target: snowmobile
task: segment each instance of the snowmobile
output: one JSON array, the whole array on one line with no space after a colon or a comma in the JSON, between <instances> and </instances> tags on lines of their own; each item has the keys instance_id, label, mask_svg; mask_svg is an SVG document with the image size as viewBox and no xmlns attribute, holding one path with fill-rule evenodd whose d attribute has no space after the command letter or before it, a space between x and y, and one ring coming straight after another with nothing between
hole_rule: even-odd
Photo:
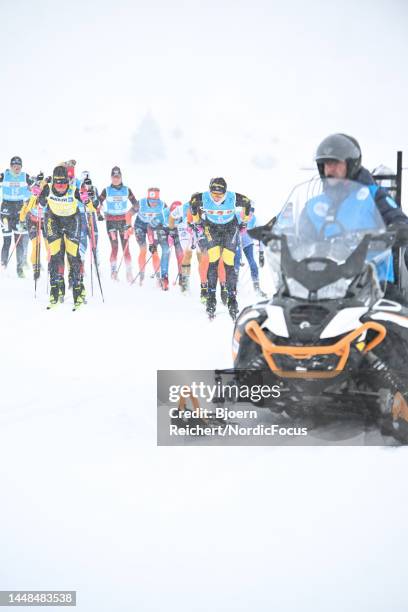
<instances>
[{"instance_id":1,"label":"snowmobile","mask_svg":"<svg viewBox=\"0 0 408 612\"><path fill-rule=\"evenodd\" d=\"M249 231L253 238L261 239L264 244L275 287L274 297L244 308L236 322L233 337L234 369L216 371L216 378L228 373L233 374L236 385L280 384L282 391L279 401L263 400L257 404L311 426L320 427L337 420L358 419L365 431L372 427L402 443L408 443L408 309L404 304L404 297L394 283L392 248L402 248L408 245L408 226L386 227L374 201L373 190L369 187L346 179L318 178L295 187L278 217L267 224Z\"/></svg>"}]
</instances>

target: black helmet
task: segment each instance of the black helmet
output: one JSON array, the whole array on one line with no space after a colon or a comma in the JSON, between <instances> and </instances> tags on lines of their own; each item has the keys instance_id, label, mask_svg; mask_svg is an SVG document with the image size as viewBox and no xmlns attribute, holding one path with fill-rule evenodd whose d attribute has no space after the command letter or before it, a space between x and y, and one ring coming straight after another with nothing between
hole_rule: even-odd
<instances>
[{"instance_id":1,"label":"black helmet","mask_svg":"<svg viewBox=\"0 0 408 612\"><path fill-rule=\"evenodd\" d=\"M211 179L209 186L210 193L211 192L223 194L226 193L227 188L227 184L224 178L220 177L221 178L215 178Z\"/></svg>"},{"instance_id":2,"label":"black helmet","mask_svg":"<svg viewBox=\"0 0 408 612\"><path fill-rule=\"evenodd\" d=\"M324 178L324 163L329 160L344 161L347 165L347 178L354 179L358 173L361 167L361 160L362 156L360 147L356 139L345 134L339 133L326 137L318 146L315 158L320 176Z\"/></svg>"},{"instance_id":3,"label":"black helmet","mask_svg":"<svg viewBox=\"0 0 408 612\"><path fill-rule=\"evenodd\" d=\"M119 167L118 166L114 166L111 171L111 177L116 176L121 176L121 171Z\"/></svg>"},{"instance_id":4,"label":"black helmet","mask_svg":"<svg viewBox=\"0 0 408 612\"><path fill-rule=\"evenodd\" d=\"M67 184L68 186L69 180L67 169L65 166L59 165L59 166L54 167L52 180L53 184Z\"/></svg>"}]
</instances>

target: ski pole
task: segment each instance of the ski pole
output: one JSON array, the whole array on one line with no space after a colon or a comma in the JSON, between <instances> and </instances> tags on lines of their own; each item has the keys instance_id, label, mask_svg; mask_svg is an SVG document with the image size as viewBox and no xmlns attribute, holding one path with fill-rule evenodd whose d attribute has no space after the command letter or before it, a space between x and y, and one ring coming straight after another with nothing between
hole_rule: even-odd
<instances>
[{"instance_id":1,"label":"ski pole","mask_svg":"<svg viewBox=\"0 0 408 612\"><path fill-rule=\"evenodd\" d=\"M91 224L91 216L87 211L86 214L87 222L88 228L87 226L90 243L90 263L91 285L91 292L92 298L94 294L93 285L93 256L92 251L93 245L92 241Z\"/></svg>"},{"instance_id":2,"label":"ski pole","mask_svg":"<svg viewBox=\"0 0 408 612\"><path fill-rule=\"evenodd\" d=\"M143 266L139 271L138 273L131 282L130 285L132 285L137 279L144 270L145 270L146 266L152 258L153 256L153 252L148 259L145 262Z\"/></svg>"},{"instance_id":3,"label":"ski pole","mask_svg":"<svg viewBox=\"0 0 408 612\"><path fill-rule=\"evenodd\" d=\"M101 294L102 300L104 303L104 296L101 282L100 275L97 263L96 250L96 248L95 247L92 251L94 259L96 273L99 286Z\"/></svg>"},{"instance_id":4,"label":"ski pole","mask_svg":"<svg viewBox=\"0 0 408 612\"><path fill-rule=\"evenodd\" d=\"M20 233L18 238L15 242L11 252L8 259L6 263L6 267L7 267L10 261L12 256L18 245L23 235L24 234Z\"/></svg>"},{"instance_id":5,"label":"ski pole","mask_svg":"<svg viewBox=\"0 0 408 612\"><path fill-rule=\"evenodd\" d=\"M128 248L129 238L129 236L126 240L126 242L122 250L122 255L120 260L119 265L117 269L117 275L119 272L124 259L125 254Z\"/></svg>"},{"instance_id":6,"label":"ski pole","mask_svg":"<svg viewBox=\"0 0 408 612\"><path fill-rule=\"evenodd\" d=\"M34 277L35 287L35 298L36 300L37 282L39 273L40 263L40 258L41 236L41 213L40 208L37 204L37 229L36 236L37 240L36 244L35 265Z\"/></svg>"},{"instance_id":7,"label":"ski pole","mask_svg":"<svg viewBox=\"0 0 408 612\"><path fill-rule=\"evenodd\" d=\"M177 283L178 279L180 275L180 272L178 272L178 273L174 282L173 281L173 285L174 287Z\"/></svg>"},{"instance_id":8,"label":"ski pole","mask_svg":"<svg viewBox=\"0 0 408 612\"><path fill-rule=\"evenodd\" d=\"M100 276L96 253L96 245L94 229L91 215L90 214L91 224L91 247L94 260L96 274L101 294L102 300L104 303L104 297Z\"/></svg>"}]
</instances>

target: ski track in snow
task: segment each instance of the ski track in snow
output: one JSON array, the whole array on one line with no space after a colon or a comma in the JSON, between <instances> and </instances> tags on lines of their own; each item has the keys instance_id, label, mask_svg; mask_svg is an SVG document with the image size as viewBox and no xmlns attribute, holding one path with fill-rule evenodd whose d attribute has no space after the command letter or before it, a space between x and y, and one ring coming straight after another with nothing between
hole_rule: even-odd
<instances>
[{"instance_id":1,"label":"ski track in snow","mask_svg":"<svg viewBox=\"0 0 408 612\"><path fill-rule=\"evenodd\" d=\"M33 282L14 279L14 264L0 279L2 314L0 444L2 550L1 589L77 589L79 610L86 612L182 611L315 610L374 612L405 612L408 603L399 568L405 563L407 539L403 513L407 505L406 470L407 449L401 448L156 447L156 370L229 367L233 323L225 313L210 324L198 299L198 278L193 276L192 295L182 296L174 286L174 255L169 293L160 292L148 277L143 288L109 280L106 239L102 238L102 279L106 302L102 305L96 280L88 305L73 314L70 302L46 312L45 277L40 280L37 300L33 299ZM250 290L245 291L239 306L254 299Z\"/></svg>"}]
</instances>

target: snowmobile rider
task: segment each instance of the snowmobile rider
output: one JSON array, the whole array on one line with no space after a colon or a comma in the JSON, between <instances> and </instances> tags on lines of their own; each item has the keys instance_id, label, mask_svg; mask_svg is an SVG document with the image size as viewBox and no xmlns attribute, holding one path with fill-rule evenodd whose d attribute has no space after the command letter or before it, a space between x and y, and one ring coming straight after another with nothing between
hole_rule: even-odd
<instances>
[{"instance_id":1,"label":"snowmobile rider","mask_svg":"<svg viewBox=\"0 0 408 612\"><path fill-rule=\"evenodd\" d=\"M217 270L220 257L223 261L226 273L226 282L228 293L227 307L232 318L235 319L238 312L238 306L236 298L237 279L234 266L234 260L239 238L239 229L244 227L248 219L252 201L246 196L227 190L227 183L223 177L211 179L207 192L193 194L190 201L190 206L193 217L193 221L198 227L202 226L208 242L207 246L208 250L209 264L207 279L208 283L208 296L206 304L207 313L211 317L215 316L216 304ZM240 218L240 210L236 207L243 207L245 212L243 219Z\"/></svg>"},{"instance_id":2,"label":"snowmobile rider","mask_svg":"<svg viewBox=\"0 0 408 612\"><path fill-rule=\"evenodd\" d=\"M330 178L349 179L364 185L370 186L370 191L375 201L377 207L386 225L395 224L408 224L408 218L386 191L377 185L373 177L367 169L362 166L362 155L360 147L357 141L353 137L339 133L326 137L320 144L317 149L315 159L319 173L321 178Z\"/></svg>"},{"instance_id":3,"label":"snowmobile rider","mask_svg":"<svg viewBox=\"0 0 408 612\"><path fill-rule=\"evenodd\" d=\"M356 139L348 135L338 133L326 137L318 146L315 158L320 177L327 178L349 179L368 186L371 194L386 226L393 228L401 224L408 224L408 218L390 195L387 190L377 185L373 177L367 169L362 166L362 155L360 146ZM387 283L386 297L400 299L400 297L395 295L396 286L392 284L394 277L394 272L391 265L390 275ZM404 256L407 260L407 252Z\"/></svg>"}]
</instances>

